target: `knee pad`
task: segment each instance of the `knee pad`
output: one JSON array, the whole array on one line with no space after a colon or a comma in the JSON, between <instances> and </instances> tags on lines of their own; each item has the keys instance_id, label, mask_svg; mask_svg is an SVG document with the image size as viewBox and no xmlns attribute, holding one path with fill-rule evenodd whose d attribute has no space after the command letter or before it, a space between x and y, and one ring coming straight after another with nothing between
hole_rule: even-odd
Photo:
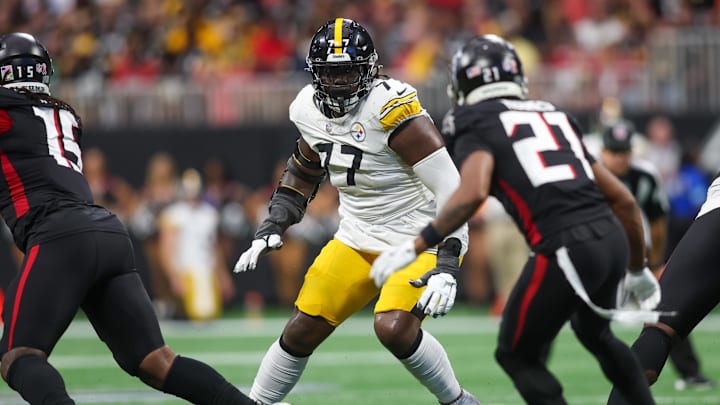
<instances>
[{"instance_id":1,"label":"knee pad","mask_svg":"<svg viewBox=\"0 0 720 405\"><path fill-rule=\"evenodd\" d=\"M496 361L503 369L507 371L511 366L511 365L515 363L517 358L517 354L510 349L501 345L499 345L494 352L494 356Z\"/></svg>"}]
</instances>

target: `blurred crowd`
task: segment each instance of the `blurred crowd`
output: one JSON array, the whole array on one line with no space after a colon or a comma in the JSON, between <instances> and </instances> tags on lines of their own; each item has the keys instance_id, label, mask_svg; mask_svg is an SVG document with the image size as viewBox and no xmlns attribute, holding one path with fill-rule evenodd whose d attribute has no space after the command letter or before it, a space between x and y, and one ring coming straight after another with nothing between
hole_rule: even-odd
<instances>
[{"instance_id":1,"label":"blurred crowd","mask_svg":"<svg viewBox=\"0 0 720 405\"><path fill-rule=\"evenodd\" d=\"M355 19L365 25L373 36L383 65L405 80L419 82L444 71L453 42L467 35L494 33L510 39L516 46L529 74L539 62L559 67L578 62L587 68L608 63L633 65L645 61L644 46L657 30L674 26L720 25L720 0L370 0L366 1L328 0L4 0L0 13L0 32L23 31L34 34L47 46L54 59L57 79L91 77L120 85L130 80L151 81L161 75L174 75L199 81L261 73L283 74L303 70L310 37L323 22L337 16Z\"/></svg>"},{"instance_id":2,"label":"blurred crowd","mask_svg":"<svg viewBox=\"0 0 720 405\"><path fill-rule=\"evenodd\" d=\"M283 249L260 261L256 270L234 275L231 271L240 254L250 244L257 225L266 217L268 201L285 167L286 161L278 161L272 182L262 187L252 188L233 179L226 165L216 158L209 158L202 167L181 169L175 158L166 152L157 152L147 163L145 180L140 187L135 187L123 178L108 171L107 154L100 149L90 148L83 152L83 170L96 202L114 211L126 226L133 242L138 269L159 316L166 319L210 320L222 315L224 309L238 307L257 315L267 306L291 307L297 294L309 261L332 236L337 227L337 192L327 182L319 189L303 220L285 233ZM22 258L21 253L13 245L9 231L3 222L1 250L10 252L15 266L3 264L0 269L0 288L10 280Z\"/></svg>"},{"instance_id":3,"label":"blurred crowd","mask_svg":"<svg viewBox=\"0 0 720 405\"><path fill-rule=\"evenodd\" d=\"M360 21L373 36L382 64L397 77L415 83L441 76L446 81L446 64L454 43L469 35L493 33L506 37L516 46L530 78L541 64L562 72L569 64L591 75L603 66L638 66L647 62L646 43L659 31L671 26L720 26L720 0L373 0L361 1L325 0L3 0L0 10L0 32L22 31L34 34L48 47L55 67L54 80L91 80L119 86L129 83L153 83L160 76L178 77L198 83L270 73L279 79L303 70L309 39L325 21L338 15ZM134 241L139 269L160 316L171 318L211 319L237 303L248 311L261 310L265 304L292 306L308 262L332 235L337 227L337 193L332 187L324 183L301 224L290 228L281 251L269 255L255 271L233 276L230 270L267 212L267 203L286 162L278 162L274 181L257 189L234 180L224 162L209 156L205 166L182 171L172 155L159 151L147 164L144 184L137 187L108 171L105 152L93 148L83 152L84 171L97 202L120 214ZM498 313L528 252L523 239L501 210L489 202L471 222L471 250L464 263L462 299L482 305L494 302ZM658 166L672 205L671 215L678 220L675 235L681 235L703 198L709 172L697 167L698 145L681 145L670 120L659 117L648 122L646 147L640 151Z\"/></svg>"}]
</instances>

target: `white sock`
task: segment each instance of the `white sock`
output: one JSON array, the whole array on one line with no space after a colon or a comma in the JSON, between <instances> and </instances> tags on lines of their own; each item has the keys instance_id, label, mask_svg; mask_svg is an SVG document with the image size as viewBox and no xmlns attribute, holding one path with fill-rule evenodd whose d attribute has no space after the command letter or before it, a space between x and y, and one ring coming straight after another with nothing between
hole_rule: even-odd
<instances>
[{"instance_id":1,"label":"white sock","mask_svg":"<svg viewBox=\"0 0 720 405\"><path fill-rule=\"evenodd\" d=\"M422 330L423 335L420 343L417 349L410 357L400 360L409 372L414 376L436 396L441 403L449 403L455 400L461 395L462 391L461 387L454 374L453 370L446 352L442 345L429 332Z\"/></svg>"},{"instance_id":2,"label":"white sock","mask_svg":"<svg viewBox=\"0 0 720 405\"><path fill-rule=\"evenodd\" d=\"M255 378L249 395L253 400L258 401L263 404L271 404L281 401L292 389L300 378L310 356L301 358L293 356L281 348L277 339L270 347L263 358Z\"/></svg>"}]
</instances>

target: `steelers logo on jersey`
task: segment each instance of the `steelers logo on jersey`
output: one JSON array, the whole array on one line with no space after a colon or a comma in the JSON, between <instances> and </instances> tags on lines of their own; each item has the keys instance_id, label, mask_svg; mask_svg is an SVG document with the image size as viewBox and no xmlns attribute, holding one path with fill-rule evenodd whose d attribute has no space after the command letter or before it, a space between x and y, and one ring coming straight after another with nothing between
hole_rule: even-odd
<instances>
[{"instance_id":1,"label":"steelers logo on jersey","mask_svg":"<svg viewBox=\"0 0 720 405\"><path fill-rule=\"evenodd\" d=\"M351 129L351 134L356 141L361 142L365 140L366 136L366 132L364 128L359 122L356 122L352 124Z\"/></svg>"}]
</instances>

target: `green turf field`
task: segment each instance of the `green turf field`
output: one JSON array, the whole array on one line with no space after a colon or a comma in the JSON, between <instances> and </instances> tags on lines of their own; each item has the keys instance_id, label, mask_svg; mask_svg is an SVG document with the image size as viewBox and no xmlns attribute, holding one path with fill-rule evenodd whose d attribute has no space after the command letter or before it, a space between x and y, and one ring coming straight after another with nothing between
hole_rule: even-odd
<instances>
[{"instance_id":1,"label":"green turf field","mask_svg":"<svg viewBox=\"0 0 720 405\"><path fill-rule=\"evenodd\" d=\"M372 333L372 319L368 311L352 318L338 329L312 357L300 382L286 400L294 405L353 404L436 404L433 397L411 377L393 357L381 347ZM168 341L178 352L200 359L214 366L247 393L258 364L265 350L281 331L287 313L282 312L260 319L232 318L204 325L169 322L162 325ZM115 364L104 345L98 341L88 323L79 318L71 327L51 357L51 362L63 372L69 390L79 404L182 404L174 397L155 392L138 381L124 374ZM454 364L459 380L486 405L521 404L521 400L508 379L493 359L498 320L484 316L481 309L458 308L446 317L427 321L425 325L446 347ZM567 327L556 342L549 366L563 383L569 404L604 404L610 387L593 359L579 345ZM653 391L658 404L720 404L720 388L704 391L676 391L672 387L677 375L669 364ZM716 379L720 378L720 316L714 314L702 323L693 335L707 374ZM23 404L22 399L4 385L0 385L0 405ZM636 336L638 328L615 326L614 330L627 342Z\"/></svg>"}]
</instances>

